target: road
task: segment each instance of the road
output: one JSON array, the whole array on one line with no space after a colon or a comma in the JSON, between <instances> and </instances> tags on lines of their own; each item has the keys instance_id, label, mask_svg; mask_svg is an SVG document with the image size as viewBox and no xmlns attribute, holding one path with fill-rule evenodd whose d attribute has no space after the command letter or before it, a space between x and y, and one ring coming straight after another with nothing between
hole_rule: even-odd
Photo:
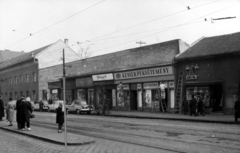
<instances>
[{"instance_id":1,"label":"road","mask_svg":"<svg viewBox=\"0 0 240 153\"><path fill-rule=\"evenodd\" d=\"M77 147L70 147L71 152L88 152L126 152L137 153L141 152L146 153L152 152L153 153L159 152L168 153L218 153L240 153L240 138L239 140L240 130L239 125L218 124L194 122L175 121L143 119L123 118L117 118L104 116L86 115L81 115L69 114L67 117L67 122L68 132L90 136L96 140L96 143ZM55 121L55 113L46 113L48 112L41 113L35 112L37 117L32 120L30 124L50 128L57 128ZM46 143L44 148L49 148L49 150L53 150L59 147L52 148L54 146ZM59 146L61 151L62 146Z\"/></svg>"}]
</instances>

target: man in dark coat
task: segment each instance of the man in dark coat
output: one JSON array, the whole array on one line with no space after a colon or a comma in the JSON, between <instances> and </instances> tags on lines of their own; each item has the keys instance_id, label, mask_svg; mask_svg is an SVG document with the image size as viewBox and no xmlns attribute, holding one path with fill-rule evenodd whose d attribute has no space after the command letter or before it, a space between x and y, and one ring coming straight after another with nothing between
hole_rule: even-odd
<instances>
[{"instance_id":1,"label":"man in dark coat","mask_svg":"<svg viewBox=\"0 0 240 153\"><path fill-rule=\"evenodd\" d=\"M0 95L0 121L2 121L2 116L3 118L5 113L4 112L4 104L2 100L2 97Z\"/></svg>"},{"instance_id":2,"label":"man in dark coat","mask_svg":"<svg viewBox=\"0 0 240 153\"><path fill-rule=\"evenodd\" d=\"M198 115L200 115L204 116L204 109L203 102L200 96L198 98L198 107L197 105L198 109L197 108L198 111Z\"/></svg>"},{"instance_id":3,"label":"man in dark coat","mask_svg":"<svg viewBox=\"0 0 240 153\"><path fill-rule=\"evenodd\" d=\"M238 118L240 118L240 101L238 95L237 97L237 101L236 101L234 106L235 112L235 122L238 122Z\"/></svg>"},{"instance_id":4,"label":"man in dark coat","mask_svg":"<svg viewBox=\"0 0 240 153\"><path fill-rule=\"evenodd\" d=\"M188 101L187 102L186 97L184 97L182 102L183 110L183 114L186 115L188 114L189 108L188 110L189 106Z\"/></svg>"},{"instance_id":5,"label":"man in dark coat","mask_svg":"<svg viewBox=\"0 0 240 153\"><path fill-rule=\"evenodd\" d=\"M30 113L32 113L32 108L30 103L30 99L28 96L25 101L23 99L19 105L19 112L20 118L19 116L20 126L21 130L25 130L25 125L27 125L27 130L29 131L31 130L30 125Z\"/></svg>"},{"instance_id":6,"label":"man in dark coat","mask_svg":"<svg viewBox=\"0 0 240 153\"><path fill-rule=\"evenodd\" d=\"M196 111L196 107L197 103L196 105L197 102L195 98L194 99L194 95L192 95L192 99L190 101L190 116L195 115L193 116L197 116Z\"/></svg>"},{"instance_id":7,"label":"man in dark coat","mask_svg":"<svg viewBox=\"0 0 240 153\"><path fill-rule=\"evenodd\" d=\"M59 133L63 132L62 131L61 132L62 128L64 121L64 114L62 106L64 104L60 103L59 102L59 106L56 110L56 122L58 125L58 133Z\"/></svg>"},{"instance_id":8,"label":"man in dark coat","mask_svg":"<svg viewBox=\"0 0 240 153\"><path fill-rule=\"evenodd\" d=\"M16 118L17 124L19 131L21 129L20 120L20 111L19 107L20 103L24 100L24 96L20 96L22 97L16 102Z\"/></svg>"}]
</instances>

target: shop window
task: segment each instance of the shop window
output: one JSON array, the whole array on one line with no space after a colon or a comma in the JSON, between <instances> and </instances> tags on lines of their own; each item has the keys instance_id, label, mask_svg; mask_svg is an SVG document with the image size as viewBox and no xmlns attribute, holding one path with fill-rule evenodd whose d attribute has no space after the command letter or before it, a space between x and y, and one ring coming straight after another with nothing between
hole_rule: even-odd
<instances>
[{"instance_id":1,"label":"shop window","mask_svg":"<svg viewBox=\"0 0 240 153\"><path fill-rule=\"evenodd\" d=\"M15 100L17 100L18 99L17 92L15 92Z\"/></svg>"},{"instance_id":2,"label":"shop window","mask_svg":"<svg viewBox=\"0 0 240 153\"><path fill-rule=\"evenodd\" d=\"M72 101L72 91L70 90L66 90L66 103L71 103Z\"/></svg>"},{"instance_id":3,"label":"shop window","mask_svg":"<svg viewBox=\"0 0 240 153\"><path fill-rule=\"evenodd\" d=\"M77 91L77 95L78 99L81 99L86 100L86 95L87 93L85 89L78 89Z\"/></svg>"},{"instance_id":4,"label":"shop window","mask_svg":"<svg viewBox=\"0 0 240 153\"><path fill-rule=\"evenodd\" d=\"M118 88L117 92L117 96L118 102L117 100L118 106L119 107L126 107L124 108L129 109L130 107L130 97L129 86L128 84L124 84L123 83L122 88Z\"/></svg>"},{"instance_id":5,"label":"shop window","mask_svg":"<svg viewBox=\"0 0 240 153\"><path fill-rule=\"evenodd\" d=\"M36 91L32 91L32 100L35 101L36 99Z\"/></svg>"},{"instance_id":6,"label":"shop window","mask_svg":"<svg viewBox=\"0 0 240 153\"><path fill-rule=\"evenodd\" d=\"M204 106L209 107L211 105L210 102L210 88L208 87L189 87L185 90L187 90L186 95L187 100L191 100L192 99L192 95L196 96L194 97L196 98L197 96L201 96L199 97L203 100Z\"/></svg>"},{"instance_id":7,"label":"shop window","mask_svg":"<svg viewBox=\"0 0 240 153\"><path fill-rule=\"evenodd\" d=\"M93 104L94 96L94 90L93 89L89 89L88 92L88 104L92 105Z\"/></svg>"}]
</instances>

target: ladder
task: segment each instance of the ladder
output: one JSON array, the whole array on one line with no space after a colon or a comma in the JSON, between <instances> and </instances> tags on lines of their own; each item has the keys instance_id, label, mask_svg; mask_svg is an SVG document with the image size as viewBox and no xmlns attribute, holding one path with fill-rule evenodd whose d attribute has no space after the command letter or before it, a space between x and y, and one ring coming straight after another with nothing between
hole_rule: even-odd
<instances>
[{"instance_id":1,"label":"ladder","mask_svg":"<svg viewBox=\"0 0 240 153\"><path fill-rule=\"evenodd\" d=\"M167 112L167 107L165 101L162 99L161 92L160 88L157 88L157 92L159 96L158 95L159 99L158 97L159 101L159 107L160 111L165 112Z\"/></svg>"},{"instance_id":2,"label":"ladder","mask_svg":"<svg viewBox=\"0 0 240 153\"><path fill-rule=\"evenodd\" d=\"M174 109L173 113L181 113L182 99L183 82L183 75L181 74L178 78L176 95L175 98L176 96L175 102Z\"/></svg>"}]
</instances>

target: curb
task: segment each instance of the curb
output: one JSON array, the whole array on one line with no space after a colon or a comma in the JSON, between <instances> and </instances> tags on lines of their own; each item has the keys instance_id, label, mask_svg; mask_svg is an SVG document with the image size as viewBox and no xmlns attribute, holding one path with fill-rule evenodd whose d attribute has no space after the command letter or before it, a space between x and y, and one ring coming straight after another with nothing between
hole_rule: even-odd
<instances>
[{"instance_id":1,"label":"curb","mask_svg":"<svg viewBox=\"0 0 240 153\"><path fill-rule=\"evenodd\" d=\"M12 132L23 135L33 138L39 139L45 141L52 143L59 144L59 145L63 145L66 143L52 139L39 136L31 134L28 134L24 132L22 132L15 130L9 129L4 127L0 127L0 129L2 129L6 131ZM95 142L95 140L90 140L92 141L83 142L75 143L71 143L67 142L67 145L72 146L79 145L83 145L90 144Z\"/></svg>"},{"instance_id":2,"label":"curb","mask_svg":"<svg viewBox=\"0 0 240 153\"><path fill-rule=\"evenodd\" d=\"M230 121L222 121L210 120L196 119L198 120L194 119L180 118L173 118L169 117L171 118L157 117L142 116L132 115L120 115L106 114L108 115L103 115L106 116L118 117L133 118L148 119L159 119L166 120L181 121L197 122L210 123L214 123L229 124L237 124L235 125L240 124L235 122L234 123L234 118L232 122Z\"/></svg>"}]
</instances>

